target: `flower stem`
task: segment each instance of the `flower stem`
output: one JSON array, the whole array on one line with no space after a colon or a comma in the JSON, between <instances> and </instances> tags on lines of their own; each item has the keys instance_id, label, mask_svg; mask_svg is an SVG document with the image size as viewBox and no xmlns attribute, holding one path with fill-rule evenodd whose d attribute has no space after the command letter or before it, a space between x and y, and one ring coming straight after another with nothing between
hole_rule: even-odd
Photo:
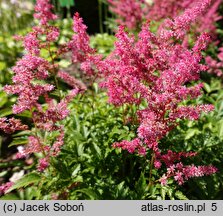
<instances>
[{"instance_id":1,"label":"flower stem","mask_svg":"<svg viewBox=\"0 0 223 216\"><path fill-rule=\"evenodd\" d=\"M155 157L155 153L153 152L151 157L150 166L149 179L149 190L153 184L152 177L152 171L154 163Z\"/></svg>"}]
</instances>

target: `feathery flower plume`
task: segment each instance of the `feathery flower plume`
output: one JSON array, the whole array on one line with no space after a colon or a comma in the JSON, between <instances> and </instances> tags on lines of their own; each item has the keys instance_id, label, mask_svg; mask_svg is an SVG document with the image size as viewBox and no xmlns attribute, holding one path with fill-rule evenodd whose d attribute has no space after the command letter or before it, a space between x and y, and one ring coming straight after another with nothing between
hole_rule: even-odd
<instances>
[{"instance_id":1,"label":"feathery flower plume","mask_svg":"<svg viewBox=\"0 0 223 216\"><path fill-rule=\"evenodd\" d=\"M75 63L79 63L80 67L80 69L84 72L90 77L100 76L97 73L96 67L100 62L102 57L99 55L95 54L95 50L94 49L90 47L90 39L86 31L87 30L87 26L83 23L83 19L79 16L79 13L75 13L74 17L73 18L73 30L75 34L73 35L72 39L68 44L68 49L71 50L72 54L72 62Z\"/></svg>"},{"instance_id":2,"label":"feathery flower plume","mask_svg":"<svg viewBox=\"0 0 223 216\"><path fill-rule=\"evenodd\" d=\"M54 8L49 2L49 0L37 0L36 4L34 17L39 20L39 26L33 27L33 30L24 37L17 37L18 39L23 41L24 47L26 51L25 55L19 60L13 68L14 75L12 79L14 84L10 85L5 85L4 90L9 94L14 94L18 95L17 103L13 107L13 113L16 114L21 113L27 110L31 113L33 125L36 132L40 131L41 133L50 132L53 134L59 132L54 141L48 143L43 137L37 135L37 133L28 137L28 144L21 150L17 154L17 158L23 158L35 153L42 153L42 158L39 159L38 170L41 172L48 167L50 161L50 157L54 157L58 155L63 144L64 136L63 126L59 123L69 115L68 104L80 91L85 90L85 86L81 84L68 74L64 72L59 72L58 65L55 64L55 60L53 56L58 54L56 51L55 53L50 49L51 43L56 41L59 35L59 29L56 27L49 24L49 22L54 20L58 17L50 11ZM7 133L12 133L17 130L26 130L27 126L22 124L20 120L1 118L0 121L0 128ZM65 97L58 100L50 97L49 93L58 87L58 77L64 80L69 85L71 85L72 89ZM81 18L77 18L78 21L75 29L77 33L73 40L77 39L77 42L84 43L78 39L86 40L86 42L89 42L85 30L82 31ZM50 60L48 61L41 57L40 52L42 48L43 48L49 52ZM86 52L90 53L94 52L86 44L82 47L75 46L72 50L78 50L78 48L83 48ZM53 78L55 81L54 85L47 83L49 78ZM40 97L45 99L45 104L40 103ZM84 62L79 58L77 58L78 62ZM46 36L43 40L41 36Z\"/></svg>"},{"instance_id":3,"label":"feathery flower plume","mask_svg":"<svg viewBox=\"0 0 223 216\"><path fill-rule=\"evenodd\" d=\"M167 162L159 146L159 141L164 137L176 126L179 119L197 120L202 112L209 112L214 109L213 105L181 106L181 102L190 98L196 98L201 93L202 83L188 88L188 83L199 80L199 72L207 68L200 63L202 56L201 51L205 49L210 37L206 34L202 34L197 40L192 49L188 49L175 39L185 36L186 32L199 15L203 13L209 5L210 1L206 0L185 11L186 12L173 20L167 20L160 32L156 35L149 31L149 23L146 23L139 34L137 40L133 35L129 35L121 25L116 35L117 40L113 53L103 61L103 68L105 79L100 85L108 90L109 102L117 106L128 105L136 107L137 128L137 138L130 141L125 140L118 143L114 143L113 146L121 148L131 153L138 152L138 154L145 155L149 151L154 155L155 161L154 166L159 169L164 163L167 168L174 162L183 157L195 156L195 153L178 153L168 152L171 161ZM209 167L197 167L197 171L201 170L202 174L210 174L216 172L216 169ZM183 179L175 177L175 180L180 184L188 179L183 172ZM184 171L189 169L186 165ZM166 29L167 24L170 29ZM194 173L190 176L196 176Z\"/></svg>"},{"instance_id":4,"label":"feathery flower plume","mask_svg":"<svg viewBox=\"0 0 223 216\"><path fill-rule=\"evenodd\" d=\"M148 9L149 5L148 5L145 0L108 0L109 6L109 8L112 12L118 16L118 17L116 20L116 21L119 25L123 25L129 28L130 29L135 29L140 26L143 20L146 16L147 11L148 13Z\"/></svg>"},{"instance_id":5,"label":"feathery flower plume","mask_svg":"<svg viewBox=\"0 0 223 216\"><path fill-rule=\"evenodd\" d=\"M27 130L28 128L28 126L21 123L21 120L13 118L8 119L4 117L2 118L0 118L0 129L4 131L5 133L10 134L16 132L14 131L23 130Z\"/></svg>"}]
</instances>

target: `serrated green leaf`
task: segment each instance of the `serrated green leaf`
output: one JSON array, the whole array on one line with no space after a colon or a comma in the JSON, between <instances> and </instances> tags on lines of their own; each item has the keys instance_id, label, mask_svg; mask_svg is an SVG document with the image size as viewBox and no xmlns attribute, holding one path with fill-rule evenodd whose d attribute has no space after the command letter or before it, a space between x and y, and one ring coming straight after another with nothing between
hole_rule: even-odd
<instances>
[{"instance_id":1,"label":"serrated green leaf","mask_svg":"<svg viewBox=\"0 0 223 216\"><path fill-rule=\"evenodd\" d=\"M39 174L35 173L30 173L26 175L22 178L17 181L13 186L9 188L6 192L7 193L11 192L13 190L28 186L28 185L39 182L41 178Z\"/></svg>"},{"instance_id":2,"label":"serrated green leaf","mask_svg":"<svg viewBox=\"0 0 223 216\"><path fill-rule=\"evenodd\" d=\"M173 190L170 188L168 188L167 191L167 193L170 199L173 200L174 200L173 194Z\"/></svg>"},{"instance_id":3,"label":"serrated green leaf","mask_svg":"<svg viewBox=\"0 0 223 216\"><path fill-rule=\"evenodd\" d=\"M175 197L181 200L188 200L188 198L180 191L176 191L175 193Z\"/></svg>"},{"instance_id":4,"label":"serrated green leaf","mask_svg":"<svg viewBox=\"0 0 223 216\"><path fill-rule=\"evenodd\" d=\"M72 177L76 177L77 174L80 170L81 169L81 165L79 164L78 164L74 166L74 171L72 173Z\"/></svg>"},{"instance_id":5,"label":"serrated green leaf","mask_svg":"<svg viewBox=\"0 0 223 216\"><path fill-rule=\"evenodd\" d=\"M98 157L102 156L101 155L101 150L96 143L92 143L92 146L94 150L97 154Z\"/></svg>"},{"instance_id":6,"label":"serrated green leaf","mask_svg":"<svg viewBox=\"0 0 223 216\"><path fill-rule=\"evenodd\" d=\"M143 172L140 174L140 176L138 180L135 185L135 188L138 195L139 196L138 199L142 199L144 194L146 193L147 187L146 179Z\"/></svg>"},{"instance_id":7,"label":"serrated green leaf","mask_svg":"<svg viewBox=\"0 0 223 216\"><path fill-rule=\"evenodd\" d=\"M162 187L161 190L161 194L162 200L165 200L166 195L167 191L165 187Z\"/></svg>"},{"instance_id":8,"label":"serrated green leaf","mask_svg":"<svg viewBox=\"0 0 223 216\"><path fill-rule=\"evenodd\" d=\"M91 189L85 188L77 190L76 191L76 192L83 193L89 197L89 198L93 200L98 199L98 195Z\"/></svg>"}]
</instances>

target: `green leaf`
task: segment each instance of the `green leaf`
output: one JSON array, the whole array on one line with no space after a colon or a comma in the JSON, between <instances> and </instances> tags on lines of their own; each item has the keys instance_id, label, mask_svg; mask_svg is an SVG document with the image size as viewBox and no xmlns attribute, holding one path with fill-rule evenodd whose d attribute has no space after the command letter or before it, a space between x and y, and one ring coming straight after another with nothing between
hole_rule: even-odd
<instances>
[{"instance_id":1,"label":"green leaf","mask_svg":"<svg viewBox=\"0 0 223 216\"><path fill-rule=\"evenodd\" d=\"M24 145L28 143L28 142L27 138L15 138L11 143L9 146L10 147L20 145Z\"/></svg>"},{"instance_id":2,"label":"green leaf","mask_svg":"<svg viewBox=\"0 0 223 216\"><path fill-rule=\"evenodd\" d=\"M72 177L75 177L80 170L81 169L81 165L79 164L78 164L74 166L74 171L72 173Z\"/></svg>"},{"instance_id":3,"label":"green leaf","mask_svg":"<svg viewBox=\"0 0 223 216\"><path fill-rule=\"evenodd\" d=\"M219 137L223 137L223 120L220 120L217 125L218 125L218 133Z\"/></svg>"},{"instance_id":4,"label":"green leaf","mask_svg":"<svg viewBox=\"0 0 223 216\"><path fill-rule=\"evenodd\" d=\"M39 182L41 178L39 174L35 173L30 173L26 175L15 183L12 187L11 187L5 192L7 193L11 192L13 190L28 186L28 185Z\"/></svg>"},{"instance_id":5,"label":"green leaf","mask_svg":"<svg viewBox=\"0 0 223 216\"><path fill-rule=\"evenodd\" d=\"M170 199L173 200L174 200L173 194L173 190L170 188L168 188L167 191L167 193Z\"/></svg>"},{"instance_id":6,"label":"green leaf","mask_svg":"<svg viewBox=\"0 0 223 216\"><path fill-rule=\"evenodd\" d=\"M0 69L1 71L7 67L5 62L2 62L1 60L0 65Z\"/></svg>"},{"instance_id":7,"label":"green leaf","mask_svg":"<svg viewBox=\"0 0 223 216\"><path fill-rule=\"evenodd\" d=\"M161 194L162 200L165 200L166 195L167 191L165 187L162 187L161 190Z\"/></svg>"},{"instance_id":8,"label":"green leaf","mask_svg":"<svg viewBox=\"0 0 223 216\"><path fill-rule=\"evenodd\" d=\"M81 189L75 191L77 192L84 193L86 195L91 199L93 200L98 199L98 195L91 189L85 188Z\"/></svg>"},{"instance_id":9,"label":"green leaf","mask_svg":"<svg viewBox=\"0 0 223 216\"><path fill-rule=\"evenodd\" d=\"M93 149L99 158L100 156L101 158L101 150L96 143L92 143L93 145L92 144Z\"/></svg>"},{"instance_id":10,"label":"green leaf","mask_svg":"<svg viewBox=\"0 0 223 216\"><path fill-rule=\"evenodd\" d=\"M4 106L7 102L8 100L7 94L4 92L0 92L0 100L1 98L0 103L0 107Z\"/></svg>"},{"instance_id":11,"label":"green leaf","mask_svg":"<svg viewBox=\"0 0 223 216\"><path fill-rule=\"evenodd\" d=\"M10 108L7 108L0 110L0 117L3 117L13 114L12 111L12 109Z\"/></svg>"},{"instance_id":12,"label":"green leaf","mask_svg":"<svg viewBox=\"0 0 223 216\"><path fill-rule=\"evenodd\" d=\"M138 195L139 196L138 199L143 199L143 197L145 194L147 190L147 186L146 179L143 172L139 175L141 176L139 178L135 185L135 188Z\"/></svg>"},{"instance_id":13,"label":"green leaf","mask_svg":"<svg viewBox=\"0 0 223 216\"><path fill-rule=\"evenodd\" d=\"M12 135L13 138L18 137L24 136L28 136L32 133L31 132L30 130L23 130L25 131L21 131L16 133Z\"/></svg>"},{"instance_id":14,"label":"green leaf","mask_svg":"<svg viewBox=\"0 0 223 216\"><path fill-rule=\"evenodd\" d=\"M204 83L204 88L207 93L210 93L211 92L211 88L210 85L209 85L206 83Z\"/></svg>"},{"instance_id":15,"label":"green leaf","mask_svg":"<svg viewBox=\"0 0 223 216\"><path fill-rule=\"evenodd\" d=\"M128 188L125 187L125 181L123 181L116 186L118 187L114 189L115 191L115 199L125 199L128 194L128 190L129 192Z\"/></svg>"},{"instance_id":16,"label":"green leaf","mask_svg":"<svg viewBox=\"0 0 223 216\"><path fill-rule=\"evenodd\" d=\"M27 110L23 111L22 113L18 114L17 115L21 117L31 118L32 116L31 112Z\"/></svg>"},{"instance_id":17,"label":"green leaf","mask_svg":"<svg viewBox=\"0 0 223 216\"><path fill-rule=\"evenodd\" d=\"M96 83L94 83L93 86L94 90L96 94L99 92L98 84Z\"/></svg>"},{"instance_id":18,"label":"green leaf","mask_svg":"<svg viewBox=\"0 0 223 216\"><path fill-rule=\"evenodd\" d=\"M176 191L175 193L175 197L181 200L188 200L188 198L180 191Z\"/></svg>"},{"instance_id":19,"label":"green leaf","mask_svg":"<svg viewBox=\"0 0 223 216\"><path fill-rule=\"evenodd\" d=\"M193 128L191 129L190 129L186 132L185 139L186 140L190 139L191 138L195 135L199 134L201 132L197 129Z\"/></svg>"},{"instance_id":20,"label":"green leaf","mask_svg":"<svg viewBox=\"0 0 223 216\"><path fill-rule=\"evenodd\" d=\"M19 200L19 197L15 194L8 194L4 195L4 196L0 198L0 200Z\"/></svg>"},{"instance_id":21,"label":"green leaf","mask_svg":"<svg viewBox=\"0 0 223 216\"><path fill-rule=\"evenodd\" d=\"M0 178L5 176L8 172L9 171L4 171L0 172Z\"/></svg>"}]
</instances>

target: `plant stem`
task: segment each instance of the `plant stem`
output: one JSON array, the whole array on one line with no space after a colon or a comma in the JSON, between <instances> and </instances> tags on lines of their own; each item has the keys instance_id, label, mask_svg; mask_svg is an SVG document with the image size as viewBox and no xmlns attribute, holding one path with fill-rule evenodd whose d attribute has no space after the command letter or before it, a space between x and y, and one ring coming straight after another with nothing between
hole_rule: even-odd
<instances>
[{"instance_id":1,"label":"plant stem","mask_svg":"<svg viewBox=\"0 0 223 216\"><path fill-rule=\"evenodd\" d=\"M57 89L60 90L59 86L59 85L56 75L57 77L57 70L55 66L55 62L50 48L50 43L48 43L48 50L51 60L51 61L53 68L53 75L55 84ZM59 97L61 100L62 96L61 93L59 90Z\"/></svg>"},{"instance_id":2,"label":"plant stem","mask_svg":"<svg viewBox=\"0 0 223 216\"><path fill-rule=\"evenodd\" d=\"M149 190L153 184L152 177L152 171L155 158L155 154L153 151L150 163L150 167L149 178Z\"/></svg>"},{"instance_id":3,"label":"plant stem","mask_svg":"<svg viewBox=\"0 0 223 216\"><path fill-rule=\"evenodd\" d=\"M101 0L98 0L98 5L99 15L99 19L100 33L103 34L103 27L102 12L102 4Z\"/></svg>"}]
</instances>

